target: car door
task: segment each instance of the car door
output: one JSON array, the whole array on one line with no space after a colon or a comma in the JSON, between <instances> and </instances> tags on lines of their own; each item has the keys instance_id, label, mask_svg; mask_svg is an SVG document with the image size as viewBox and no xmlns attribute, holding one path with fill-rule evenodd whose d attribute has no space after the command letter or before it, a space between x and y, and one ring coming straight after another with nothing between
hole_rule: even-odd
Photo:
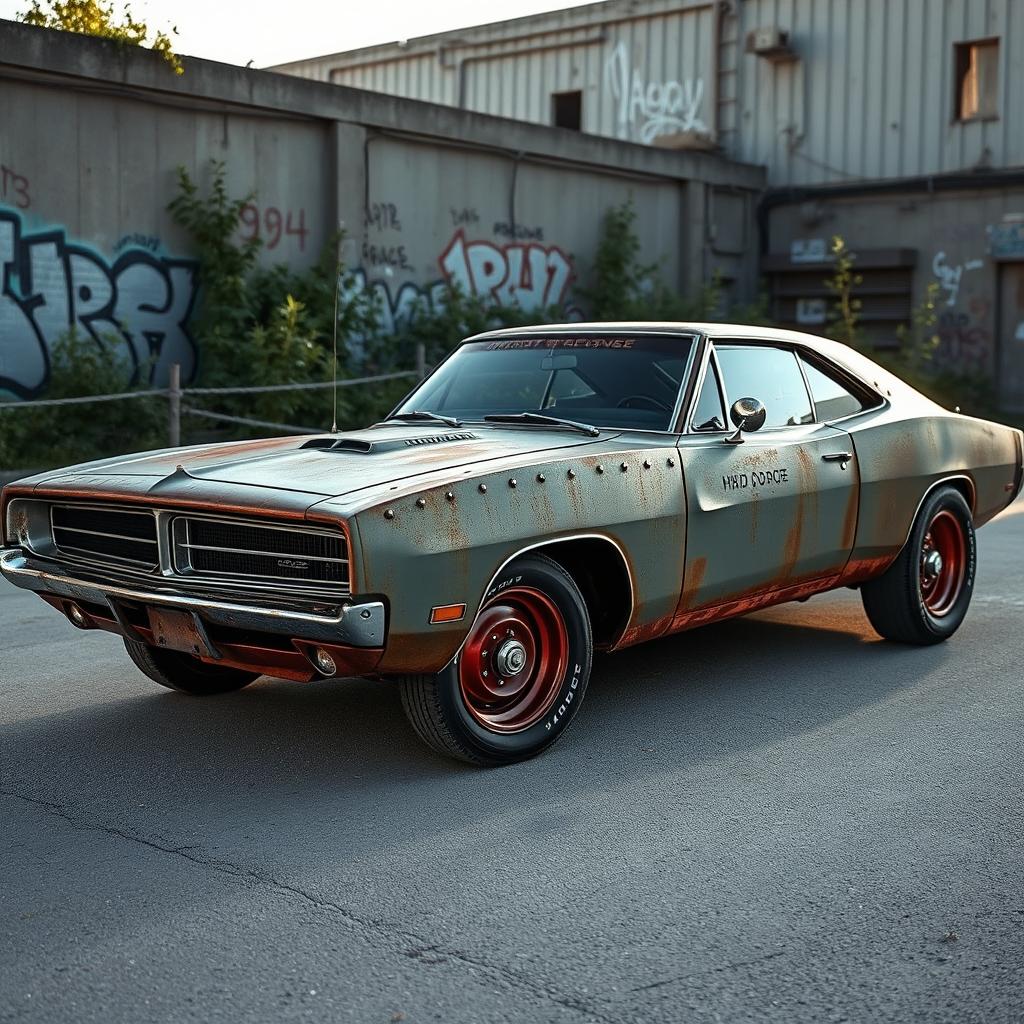
<instances>
[{"instance_id":1,"label":"car door","mask_svg":"<svg viewBox=\"0 0 1024 1024\"><path fill-rule=\"evenodd\" d=\"M729 341L712 345L692 413L679 445L687 503L686 575L680 608L682 612L712 606L763 591L777 590L839 575L853 546L859 495L859 478L851 439L843 429L818 420L808 388L805 365L792 347L762 343ZM742 443L728 443L728 410L738 398L757 398L766 408L766 423L759 431L742 433Z\"/></svg>"}]
</instances>

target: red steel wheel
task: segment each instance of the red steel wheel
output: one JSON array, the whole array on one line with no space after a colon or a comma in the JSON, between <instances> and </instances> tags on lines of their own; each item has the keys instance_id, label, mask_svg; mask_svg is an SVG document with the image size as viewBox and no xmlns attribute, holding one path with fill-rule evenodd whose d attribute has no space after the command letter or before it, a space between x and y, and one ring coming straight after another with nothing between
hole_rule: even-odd
<instances>
[{"instance_id":1,"label":"red steel wheel","mask_svg":"<svg viewBox=\"0 0 1024 1024\"><path fill-rule=\"evenodd\" d=\"M405 676L400 679L402 706L416 734L434 751L479 765L505 765L535 756L559 740L575 720L586 691L592 663L593 637L588 607L573 577L558 563L538 552L517 557L494 579L460 650L439 673Z\"/></svg>"},{"instance_id":2,"label":"red steel wheel","mask_svg":"<svg viewBox=\"0 0 1024 1024\"><path fill-rule=\"evenodd\" d=\"M559 607L548 595L532 587L514 586L501 591L482 609L464 646L459 665L459 687L465 707L474 720L487 730L502 733L516 733L527 729L541 719L554 703L566 674L569 652L569 640L566 625Z\"/></svg>"},{"instance_id":3,"label":"red steel wheel","mask_svg":"<svg viewBox=\"0 0 1024 1024\"><path fill-rule=\"evenodd\" d=\"M940 509L931 520L924 535L921 549L919 583L922 601L930 614L938 619L947 615L955 605L960 595L966 575L967 563L967 540L959 519L950 509Z\"/></svg>"}]
</instances>

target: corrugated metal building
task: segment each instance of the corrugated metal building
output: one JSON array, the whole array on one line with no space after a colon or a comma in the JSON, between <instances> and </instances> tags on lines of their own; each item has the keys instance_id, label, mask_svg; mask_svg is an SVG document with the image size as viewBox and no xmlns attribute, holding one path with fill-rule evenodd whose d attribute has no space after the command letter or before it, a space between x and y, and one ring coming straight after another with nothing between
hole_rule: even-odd
<instances>
[{"instance_id":1,"label":"corrugated metal building","mask_svg":"<svg viewBox=\"0 0 1024 1024\"><path fill-rule=\"evenodd\" d=\"M828 293L824 286L829 236L841 233L861 261L864 327L878 344L892 344L933 281L940 287L942 358L998 380L1004 402L1024 409L1024 0L611 0L603 3L296 62L275 69L293 74L656 146L717 149L737 160L766 165L770 187L761 208L762 265L777 320L813 328L827 316Z\"/></svg>"}]
</instances>

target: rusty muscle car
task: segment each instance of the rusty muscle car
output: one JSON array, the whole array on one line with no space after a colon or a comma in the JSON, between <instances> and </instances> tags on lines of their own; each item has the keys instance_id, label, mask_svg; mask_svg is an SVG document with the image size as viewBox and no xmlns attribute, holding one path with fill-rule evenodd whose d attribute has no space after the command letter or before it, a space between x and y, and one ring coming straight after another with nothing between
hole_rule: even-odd
<instances>
[{"instance_id":1,"label":"rusty muscle car","mask_svg":"<svg viewBox=\"0 0 1024 1024\"><path fill-rule=\"evenodd\" d=\"M859 588L869 621L882 638L911 645L949 639L966 615L975 582L975 531L1013 501L1022 487L1022 432L945 410L859 352L835 342L789 331L721 324L614 323L560 325L490 332L464 340L385 420L366 429L167 450L90 463L11 484L2 492L0 569L10 582L36 592L78 628L117 632L136 666L159 685L202 696L240 689L264 674L298 681L364 675L395 680L414 731L435 750L478 764L502 764L535 755L562 736L581 708L595 650L611 651L756 609L840 587Z\"/></svg>"}]
</instances>

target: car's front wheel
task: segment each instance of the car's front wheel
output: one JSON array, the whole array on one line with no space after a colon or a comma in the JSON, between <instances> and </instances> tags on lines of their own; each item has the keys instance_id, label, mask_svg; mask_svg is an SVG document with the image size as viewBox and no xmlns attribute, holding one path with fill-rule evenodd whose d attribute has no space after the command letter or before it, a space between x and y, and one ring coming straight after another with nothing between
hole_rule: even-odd
<instances>
[{"instance_id":1,"label":"car's front wheel","mask_svg":"<svg viewBox=\"0 0 1024 1024\"><path fill-rule=\"evenodd\" d=\"M862 585L861 591L864 608L873 627L884 638L905 643L923 645L938 643L953 635L964 619L973 593L976 561L976 539L970 509L961 493L951 486L944 486L937 489L924 501L905 547L896 560L883 575Z\"/></svg>"},{"instance_id":2,"label":"car's front wheel","mask_svg":"<svg viewBox=\"0 0 1024 1024\"><path fill-rule=\"evenodd\" d=\"M139 669L152 680L165 687L198 696L213 695L241 689L258 678L258 674L231 668L208 664L189 654L160 648L126 638L123 639L128 654Z\"/></svg>"},{"instance_id":3,"label":"car's front wheel","mask_svg":"<svg viewBox=\"0 0 1024 1024\"><path fill-rule=\"evenodd\" d=\"M437 675L404 676L400 681L403 708L418 736L436 751L479 765L495 765L522 760L538 754L562 736L579 711L589 677L592 659L592 633L586 605L574 580L554 561L538 554L519 558L506 569L488 592L463 647L449 665Z\"/></svg>"}]
</instances>

